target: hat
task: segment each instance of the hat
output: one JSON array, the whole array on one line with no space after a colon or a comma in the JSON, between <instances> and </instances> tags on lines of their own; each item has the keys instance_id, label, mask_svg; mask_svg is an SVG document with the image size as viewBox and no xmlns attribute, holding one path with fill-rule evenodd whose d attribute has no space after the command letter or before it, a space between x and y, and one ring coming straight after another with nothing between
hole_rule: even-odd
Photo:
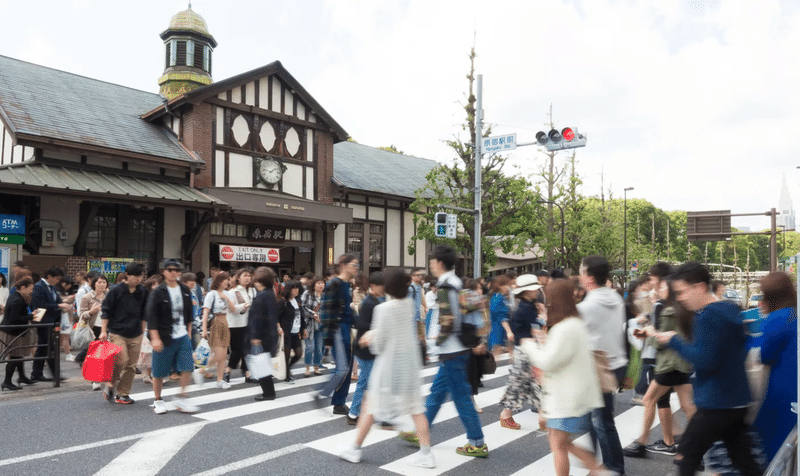
<instances>
[{"instance_id":1,"label":"hat","mask_svg":"<svg viewBox=\"0 0 800 476\"><path fill-rule=\"evenodd\" d=\"M170 268L178 268L176 269L181 270L183 269L183 265L182 264L178 259L174 258L167 258L162 261L161 265L161 269L164 270Z\"/></svg>"},{"instance_id":2,"label":"hat","mask_svg":"<svg viewBox=\"0 0 800 476\"><path fill-rule=\"evenodd\" d=\"M543 269L541 269L534 272L537 277L547 276L548 278L550 275L547 270Z\"/></svg>"},{"instance_id":3,"label":"hat","mask_svg":"<svg viewBox=\"0 0 800 476\"><path fill-rule=\"evenodd\" d=\"M516 283L517 287L512 291L515 295L527 290L531 290L535 291L541 288L541 285L538 284L538 280L536 276L531 274L526 274L516 277Z\"/></svg>"}]
</instances>

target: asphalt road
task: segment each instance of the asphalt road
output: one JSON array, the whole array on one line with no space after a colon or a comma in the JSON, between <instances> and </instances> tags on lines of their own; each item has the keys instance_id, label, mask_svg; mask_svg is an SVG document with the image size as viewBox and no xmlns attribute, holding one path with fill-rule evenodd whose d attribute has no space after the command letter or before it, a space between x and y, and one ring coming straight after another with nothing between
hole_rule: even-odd
<instances>
[{"instance_id":1,"label":"asphalt road","mask_svg":"<svg viewBox=\"0 0 800 476\"><path fill-rule=\"evenodd\" d=\"M523 427L519 432L498 427L501 408L498 403L507 381L508 361L500 360L497 373L487 377L476 402L484 409L480 417L491 455L485 460L456 455L454 449L467 441L464 430L450 402L444 406L432 430L433 451L437 459L437 469L425 470L405 465L402 460L417 450L396 438L397 433L374 428L366 441L361 464L348 463L333 456L344 443L352 441L354 429L342 418L316 409L310 399L315 385L328 377L297 378L296 384L276 383L278 398L271 402L255 402L252 397L260 392L258 385L244 384L241 378L231 378L231 390L212 389L212 383L190 387L192 399L202 410L193 416L173 411L156 416L149 405L153 402L152 389L137 376L132 396L137 402L128 406L105 403L102 395L81 379L76 363L62 362L66 382L58 390L44 382L17 392L0 394L0 414L4 415L0 435L0 474L50 475L83 474L165 475L260 474L300 476L305 475L443 474L454 475L550 475L554 473L547 437L537 430L536 414L526 410L514 416ZM630 391L616 395L616 420L623 446L631 442L640 430L642 407L630 407ZM646 459L626 459L626 475L659 476L673 473L672 457L652 454ZM424 370L424 393L428 390L437 366L430 363ZM178 391L176 381L165 385L165 400ZM584 475L588 472L572 463L571 475ZM651 431L650 442L661 438L659 426ZM683 427L682 412L677 412L676 430ZM302 374L302 367L292 371Z\"/></svg>"}]
</instances>

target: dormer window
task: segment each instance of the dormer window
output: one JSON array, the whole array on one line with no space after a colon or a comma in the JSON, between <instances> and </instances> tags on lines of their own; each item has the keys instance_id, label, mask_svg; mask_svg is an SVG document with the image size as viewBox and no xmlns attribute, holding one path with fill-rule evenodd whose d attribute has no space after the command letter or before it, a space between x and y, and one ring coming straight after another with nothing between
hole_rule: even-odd
<instances>
[{"instance_id":1,"label":"dormer window","mask_svg":"<svg viewBox=\"0 0 800 476\"><path fill-rule=\"evenodd\" d=\"M171 40L168 45L169 59L168 67L175 66L177 63L177 40Z\"/></svg>"}]
</instances>

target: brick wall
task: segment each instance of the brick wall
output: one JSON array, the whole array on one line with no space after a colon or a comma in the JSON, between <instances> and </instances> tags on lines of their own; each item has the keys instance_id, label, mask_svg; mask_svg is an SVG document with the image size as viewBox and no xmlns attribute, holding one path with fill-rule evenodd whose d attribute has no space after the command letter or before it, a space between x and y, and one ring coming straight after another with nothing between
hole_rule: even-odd
<instances>
[{"instance_id":1,"label":"brick wall","mask_svg":"<svg viewBox=\"0 0 800 476\"><path fill-rule=\"evenodd\" d=\"M196 188L206 188L212 185L211 176L212 178L213 155L212 138L213 106L207 103L202 103L197 105L187 105L183 111L182 140L183 144L189 149L201 157L205 162L205 168L199 171L195 178L194 184Z\"/></svg>"}]
</instances>

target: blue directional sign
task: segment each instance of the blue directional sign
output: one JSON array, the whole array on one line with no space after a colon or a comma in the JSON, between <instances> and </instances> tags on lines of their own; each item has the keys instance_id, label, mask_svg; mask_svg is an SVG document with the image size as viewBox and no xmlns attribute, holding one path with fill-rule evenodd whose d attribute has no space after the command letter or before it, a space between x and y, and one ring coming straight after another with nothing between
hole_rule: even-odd
<instances>
[{"instance_id":1,"label":"blue directional sign","mask_svg":"<svg viewBox=\"0 0 800 476\"><path fill-rule=\"evenodd\" d=\"M21 215L0 215L0 234L7 235L26 235L26 229L25 216Z\"/></svg>"}]
</instances>

